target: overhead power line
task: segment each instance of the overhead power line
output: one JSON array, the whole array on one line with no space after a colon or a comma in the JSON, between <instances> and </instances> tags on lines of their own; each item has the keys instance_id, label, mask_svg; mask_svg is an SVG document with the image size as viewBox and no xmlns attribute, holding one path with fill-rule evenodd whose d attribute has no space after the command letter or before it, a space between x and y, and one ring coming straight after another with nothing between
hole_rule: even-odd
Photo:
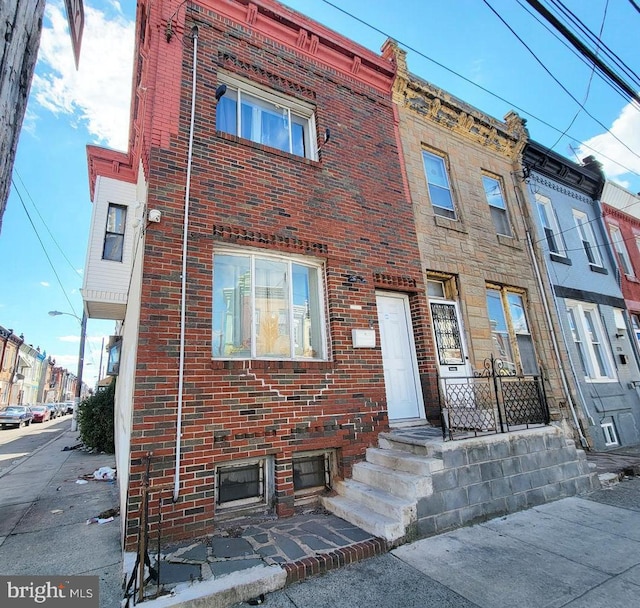
<instances>
[{"instance_id":1,"label":"overhead power line","mask_svg":"<svg viewBox=\"0 0 640 608\"><path fill-rule=\"evenodd\" d=\"M608 79L616 85L628 95L629 99L634 101L640 105L640 97L636 91L623 79L608 66L580 40L559 20L545 7L537 0L525 0L528 4L554 26L579 52L587 57L596 67L600 71L607 76Z\"/></svg>"}]
</instances>

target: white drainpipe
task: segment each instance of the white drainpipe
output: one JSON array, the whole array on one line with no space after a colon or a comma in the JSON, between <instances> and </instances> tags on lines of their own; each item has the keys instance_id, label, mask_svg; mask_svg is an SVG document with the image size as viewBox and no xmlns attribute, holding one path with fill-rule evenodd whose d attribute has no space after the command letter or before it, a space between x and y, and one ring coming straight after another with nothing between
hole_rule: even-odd
<instances>
[{"instance_id":1,"label":"white drainpipe","mask_svg":"<svg viewBox=\"0 0 640 608\"><path fill-rule=\"evenodd\" d=\"M187 266L189 206L190 190L195 112L197 69L198 29L195 25L192 30L193 48L192 88L191 109L185 195L185 209L183 229L182 267L181 284L181 292L179 366L177 413L175 471L173 497L174 502L178 501L180 489L181 444L184 373L185 328L186 308L186 288Z\"/></svg>"}]
</instances>

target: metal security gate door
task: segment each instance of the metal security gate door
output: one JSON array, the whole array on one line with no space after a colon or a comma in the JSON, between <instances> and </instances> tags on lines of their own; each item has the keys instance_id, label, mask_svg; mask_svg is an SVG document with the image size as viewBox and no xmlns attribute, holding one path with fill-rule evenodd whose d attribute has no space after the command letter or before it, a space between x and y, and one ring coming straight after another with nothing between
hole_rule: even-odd
<instances>
[{"instance_id":1,"label":"metal security gate door","mask_svg":"<svg viewBox=\"0 0 640 608\"><path fill-rule=\"evenodd\" d=\"M436 344L440 377L445 378L465 377L471 375L471 369L466 354L466 348L459 318L457 303L452 301L431 300L430 304L434 336Z\"/></svg>"}]
</instances>

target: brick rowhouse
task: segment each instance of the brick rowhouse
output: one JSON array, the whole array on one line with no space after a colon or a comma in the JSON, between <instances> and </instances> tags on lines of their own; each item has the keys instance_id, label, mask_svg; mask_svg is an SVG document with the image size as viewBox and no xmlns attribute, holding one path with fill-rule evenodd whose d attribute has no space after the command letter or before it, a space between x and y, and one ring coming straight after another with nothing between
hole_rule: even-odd
<instances>
[{"instance_id":1,"label":"brick rowhouse","mask_svg":"<svg viewBox=\"0 0 640 608\"><path fill-rule=\"evenodd\" d=\"M150 499L149 521L153 530L160 509L165 540L196 537L211 532L220 514L216 506L216 467L269 458L273 494L262 509L286 516L294 513L293 459L297 453L331 450L336 476L344 477L389 424L376 302L377 289L408 295L419 372L433 363L428 314L411 205L399 155L398 135L390 93L396 69L390 62L272 0L196 2L138 2L137 34L130 153L119 174L132 181L138 165L144 170L147 189L146 208L160 211L162 220L145 228L130 440L130 463L124 549L134 549L139 529L144 484L158 489ZM214 307L214 253L234 250L249 255L275 254L303 265L308 258L320 269L324 356L297 357L216 357L212 319ZM311 112L309 146L322 148L307 158L217 129L215 92L221 83L238 83L283 96ZM185 188L189 190L181 414L179 408L181 341L181 294ZM115 173L116 161L94 149L89 171ZM375 346L354 348L353 329L376 332ZM196 81L191 166L188 162L194 60ZM170 492L175 482L177 448L180 452L178 498ZM181 427L178 449L176 427Z\"/></svg>"}]
</instances>

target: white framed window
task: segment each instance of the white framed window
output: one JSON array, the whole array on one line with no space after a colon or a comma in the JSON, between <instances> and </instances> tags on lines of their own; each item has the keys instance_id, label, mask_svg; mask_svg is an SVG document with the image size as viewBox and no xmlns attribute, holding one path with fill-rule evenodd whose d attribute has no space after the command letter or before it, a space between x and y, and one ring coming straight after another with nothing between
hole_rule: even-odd
<instances>
[{"instance_id":1,"label":"white framed window","mask_svg":"<svg viewBox=\"0 0 640 608\"><path fill-rule=\"evenodd\" d=\"M522 294L513 291L505 288L493 287L488 287L486 292L488 313L494 348L494 356L502 361L504 371L516 374L519 367L524 375L534 375L538 373L538 369L533 341L528 326Z\"/></svg>"},{"instance_id":2,"label":"white framed window","mask_svg":"<svg viewBox=\"0 0 640 608\"><path fill-rule=\"evenodd\" d=\"M110 203L108 208L102 259L113 261L122 262L123 256L125 232L126 225L127 207Z\"/></svg>"},{"instance_id":3,"label":"white framed window","mask_svg":"<svg viewBox=\"0 0 640 608\"><path fill-rule=\"evenodd\" d=\"M482 175L482 181L486 198L489 205L492 219L497 234L511 237L512 235L502 184L499 179L486 175Z\"/></svg>"},{"instance_id":4,"label":"white framed window","mask_svg":"<svg viewBox=\"0 0 640 608\"><path fill-rule=\"evenodd\" d=\"M216 110L216 129L258 143L295 155L315 160L317 156L317 149L315 143L315 124L313 107L309 104L275 92L263 89L243 80L222 73L218 81L227 85L227 90L217 103Z\"/></svg>"},{"instance_id":5,"label":"white framed window","mask_svg":"<svg viewBox=\"0 0 640 608\"><path fill-rule=\"evenodd\" d=\"M536 192L535 197L538 213L547 244L550 253L566 257L566 251L561 233L556 216L555 211L549 198Z\"/></svg>"},{"instance_id":6,"label":"white framed window","mask_svg":"<svg viewBox=\"0 0 640 608\"><path fill-rule=\"evenodd\" d=\"M215 501L217 506L221 508L229 508L248 507L268 504L271 493L273 474L271 470L273 462L267 458L261 458L228 463L217 465L215 471Z\"/></svg>"},{"instance_id":7,"label":"white framed window","mask_svg":"<svg viewBox=\"0 0 640 608\"><path fill-rule=\"evenodd\" d=\"M567 301L566 303L569 326L575 346L577 350L585 378L589 382L604 382L616 380L616 374L612 355L607 344L597 305L591 303L575 301Z\"/></svg>"},{"instance_id":8,"label":"white framed window","mask_svg":"<svg viewBox=\"0 0 640 608\"><path fill-rule=\"evenodd\" d=\"M609 230L613 247L616 252L620 268L625 275L635 276L622 233L619 227L612 224L608 224Z\"/></svg>"},{"instance_id":9,"label":"white framed window","mask_svg":"<svg viewBox=\"0 0 640 608\"><path fill-rule=\"evenodd\" d=\"M245 359L255 358L324 360L327 355L324 318L323 264L303 258L242 250L219 250L214 253L213 300L213 357L228 359L236 358Z\"/></svg>"},{"instance_id":10,"label":"white framed window","mask_svg":"<svg viewBox=\"0 0 640 608\"><path fill-rule=\"evenodd\" d=\"M601 425L605 439L605 446L612 446L619 445L615 428L613 422L606 422Z\"/></svg>"},{"instance_id":11,"label":"white framed window","mask_svg":"<svg viewBox=\"0 0 640 608\"><path fill-rule=\"evenodd\" d=\"M435 214L452 219L456 219L456 216L451 187L445 160L446 159L442 156L423 150L422 153L426 180L428 187L429 195Z\"/></svg>"},{"instance_id":12,"label":"white framed window","mask_svg":"<svg viewBox=\"0 0 640 608\"><path fill-rule=\"evenodd\" d=\"M575 224L589 263L594 266L602 267L602 261L598 245L593 232L590 221L585 213L574 209L573 214Z\"/></svg>"}]
</instances>

